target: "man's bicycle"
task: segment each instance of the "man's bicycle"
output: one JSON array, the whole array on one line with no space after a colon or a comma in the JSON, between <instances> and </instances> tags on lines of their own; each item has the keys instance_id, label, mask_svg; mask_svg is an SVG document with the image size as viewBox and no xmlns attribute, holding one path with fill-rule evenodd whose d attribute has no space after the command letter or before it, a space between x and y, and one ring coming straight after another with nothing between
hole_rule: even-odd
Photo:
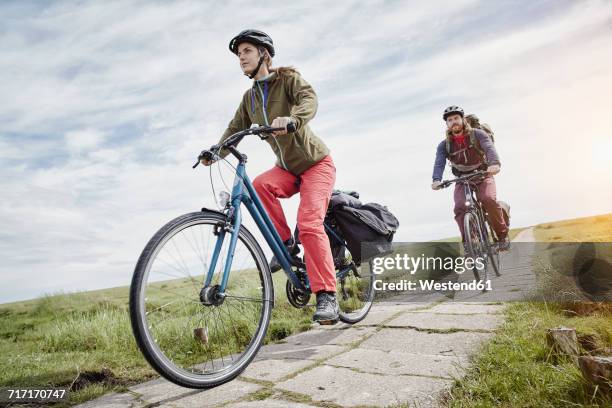
<instances>
[{"instance_id":1,"label":"man's bicycle","mask_svg":"<svg viewBox=\"0 0 612 408\"><path fill-rule=\"evenodd\" d=\"M465 203L468 209L464 217L464 240L466 256L474 259L481 258L484 264L484 268L479 268L475 265L472 269L476 280L488 281L488 266L490 265L497 276L500 276L500 257L497 243L494 241L495 234L489 223L484 209L475 194L475 184L487 176L487 171L478 171L450 180L446 180L441 183L441 188L445 188L454 183L459 183L464 187Z\"/></svg>"},{"instance_id":2,"label":"man's bicycle","mask_svg":"<svg viewBox=\"0 0 612 408\"><path fill-rule=\"evenodd\" d=\"M220 194L221 211L207 209L179 216L166 224L151 238L139 258L134 272L130 290L130 315L133 332L140 350L153 368L165 378L179 385L192 388L211 388L232 380L246 368L264 342L275 300L273 281L267 260L259 243L243 224L242 204L246 207L263 237L287 275L286 295L291 305L301 308L309 304L311 293L304 262L290 255L263 206L246 172L247 157L236 149L238 144L246 135L257 135L264 140L271 132L282 129L263 126L252 128L233 134L223 143L201 153L194 169L202 159L215 160L221 149L226 149L238 160L231 195L225 191ZM374 296L373 274L353 261L344 242L345 254L334 257L341 322L354 323L364 318L371 308Z\"/></svg>"}]
</instances>

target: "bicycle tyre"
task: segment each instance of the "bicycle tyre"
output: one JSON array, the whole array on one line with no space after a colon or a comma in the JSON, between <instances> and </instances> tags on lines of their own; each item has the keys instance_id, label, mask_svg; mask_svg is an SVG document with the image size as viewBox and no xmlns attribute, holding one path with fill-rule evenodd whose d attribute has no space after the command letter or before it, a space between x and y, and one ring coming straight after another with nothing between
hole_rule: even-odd
<instances>
[{"instance_id":1,"label":"bicycle tyre","mask_svg":"<svg viewBox=\"0 0 612 408\"><path fill-rule=\"evenodd\" d=\"M488 239L487 242L487 250L490 263L494 272L497 277L501 277L501 265L500 254L493 239L494 234L492 230L486 235Z\"/></svg>"},{"instance_id":2,"label":"bicycle tyre","mask_svg":"<svg viewBox=\"0 0 612 408\"><path fill-rule=\"evenodd\" d=\"M217 212L196 212L182 215L172 220L162 227L148 242L141 254L135 268L130 289L130 297L129 308L132 330L138 346L148 363L161 375L168 380L183 387L202 389L212 388L233 380L246 368L256 355L264 340L270 320L274 296L271 274L263 251L253 236L243 225L240 229L238 240L245 245L255 260L258 274L262 284L263 299L261 313L255 334L245 350L240 354L240 358L232 365L224 368L218 373L202 375L191 373L178 366L160 350L152 336L147 325L147 314L143 289L143 281L147 276L153 260L162 246L173 236L189 226L197 224L212 225L225 221L225 215Z\"/></svg>"},{"instance_id":3,"label":"bicycle tyre","mask_svg":"<svg viewBox=\"0 0 612 408\"><path fill-rule=\"evenodd\" d=\"M467 212L464 217L464 234L467 253L466 255L470 256L475 259L480 257L480 258L485 259L485 263L487 263L487 257L483 256L485 255L482 247L483 243L482 235L479 221L476 215L470 212ZM475 265L472 269L475 279L485 281L487 280L487 264L482 270L482 273L479 272L477 267Z\"/></svg>"},{"instance_id":4,"label":"bicycle tyre","mask_svg":"<svg viewBox=\"0 0 612 408\"><path fill-rule=\"evenodd\" d=\"M362 270L358 277L353 274L353 276L349 284L353 286L359 286L363 284L364 290L359 301L359 309L348 311L345 304L341 301L339 303L340 308L339 317L340 321L350 324L356 323L364 319L367 315L372 307L375 294L374 285L374 276L371 265L369 265L367 278L363 279L363 275L365 272L365 268L361 266L355 266L355 268ZM337 292L341 287L341 283L338 279L337 284ZM338 296L339 300L343 296L342 292L338 292ZM358 305L355 301L353 305Z\"/></svg>"}]
</instances>

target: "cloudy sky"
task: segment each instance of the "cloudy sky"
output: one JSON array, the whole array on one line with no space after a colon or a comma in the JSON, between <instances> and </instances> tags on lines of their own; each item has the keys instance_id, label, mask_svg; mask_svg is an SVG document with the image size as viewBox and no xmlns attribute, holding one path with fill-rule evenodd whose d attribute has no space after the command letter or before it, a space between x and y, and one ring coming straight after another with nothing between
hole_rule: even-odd
<instances>
[{"instance_id":1,"label":"cloudy sky","mask_svg":"<svg viewBox=\"0 0 612 408\"><path fill-rule=\"evenodd\" d=\"M260 28L272 35L278 51L275 65L295 65L319 95L319 112L310 126L330 146L337 168L337 188L359 190L364 201L386 203L402 222L396 240L417 241L456 235L450 190L434 193L430 188L434 151L443 134L442 109L456 103L493 125L503 169L497 180L499 198L511 202L514 227L554 220L612 212L612 137L610 129L612 78L612 1L546 1L503 2L451 1L289 2L112 2L1 2L0 7L0 226L0 302L31 298L46 293L127 285L141 248L159 227L179 214L214 205L207 169L190 169L198 152L218 140L250 81L241 74L236 58L226 47L232 36L246 27ZM254 138L243 143L252 177L275 163L268 145ZM286 201L288 219L294 220L298 198ZM222 186L219 172L215 170L215 184ZM224 167L225 182L232 181Z\"/></svg>"}]
</instances>

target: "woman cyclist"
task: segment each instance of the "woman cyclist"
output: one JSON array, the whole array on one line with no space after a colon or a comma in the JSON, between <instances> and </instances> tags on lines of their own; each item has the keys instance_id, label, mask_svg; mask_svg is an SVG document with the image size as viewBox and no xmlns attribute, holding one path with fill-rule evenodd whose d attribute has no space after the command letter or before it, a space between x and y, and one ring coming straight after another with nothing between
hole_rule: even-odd
<instances>
[{"instance_id":1,"label":"woman cyclist","mask_svg":"<svg viewBox=\"0 0 612 408\"><path fill-rule=\"evenodd\" d=\"M293 67L271 67L275 51L272 39L265 32L249 29L241 32L230 41L229 48L238 58L243 73L254 80L251 88L245 92L234 117L221 138L221 142L232 134L250 127L254 123L285 129L274 132L266 140L270 145L277 158L275 166L254 179L253 184L278 233L292 255L297 255L299 249L293 240L279 198L288 198L299 192L300 200L297 217L299 239L304 249L307 272L312 292L316 293L317 304L313 319L321 324L332 324L338 321L339 308L336 298L336 282L334 265L328 238L324 230L323 222L335 180L335 167L327 147L311 130L307 123L316 115L317 97L313 89ZM273 272L281 268L273 257L270 265ZM296 131L289 133L286 126L292 122ZM221 151L221 157L227 155L228 151ZM202 161L206 165L210 165L211 161Z\"/></svg>"}]
</instances>

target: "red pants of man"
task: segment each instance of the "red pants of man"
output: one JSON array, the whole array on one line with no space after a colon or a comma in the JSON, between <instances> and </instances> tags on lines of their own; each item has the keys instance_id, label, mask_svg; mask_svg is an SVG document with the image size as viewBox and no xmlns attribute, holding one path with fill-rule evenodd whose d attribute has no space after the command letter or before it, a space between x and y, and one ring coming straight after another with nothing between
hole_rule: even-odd
<instances>
[{"instance_id":1,"label":"red pants of man","mask_svg":"<svg viewBox=\"0 0 612 408\"><path fill-rule=\"evenodd\" d=\"M300 191L300 201L297 217L297 224L299 232L299 238L304 248L307 272L312 292L327 291L335 291L336 282L334 265L329 240L325 232L323 223L335 181L335 167L331 156L327 156L300 175L301 181L299 188L296 184L297 177L288 171L276 166L256 177L253 182L254 187L279 234L284 242L293 236L287 222L282 207L278 198L288 198Z\"/></svg>"},{"instance_id":2,"label":"red pants of man","mask_svg":"<svg viewBox=\"0 0 612 408\"><path fill-rule=\"evenodd\" d=\"M483 206L488 215L488 220L491 226L498 238L502 239L506 237L508 232L508 228L504 219L502 209L496 199L496 186L493 177L489 176L475 185L476 196ZM457 183L454 190L454 210L455 218L461 232L462 239L464 240L464 216L468 209L465 204L466 200L464 186L465 185Z\"/></svg>"}]
</instances>

